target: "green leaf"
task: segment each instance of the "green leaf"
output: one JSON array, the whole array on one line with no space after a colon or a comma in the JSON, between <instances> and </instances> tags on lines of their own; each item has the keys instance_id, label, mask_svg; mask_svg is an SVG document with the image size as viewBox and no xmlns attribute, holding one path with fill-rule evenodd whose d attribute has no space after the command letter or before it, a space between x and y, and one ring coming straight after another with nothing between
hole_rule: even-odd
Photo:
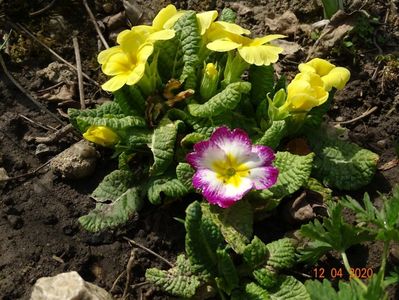
<instances>
[{"instance_id":1,"label":"green leaf","mask_svg":"<svg viewBox=\"0 0 399 300\"><path fill-rule=\"evenodd\" d=\"M134 213L141 209L143 201L137 188L129 188L117 198L113 200L111 204L98 203L95 209L91 211L88 215L83 216L79 218L79 221L84 228L89 231L94 232L100 231L108 228L112 228L122 224L126 223Z\"/></svg>"},{"instance_id":2,"label":"green leaf","mask_svg":"<svg viewBox=\"0 0 399 300\"><path fill-rule=\"evenodd\" d=\"M166 118L163 118L155 130L152 136L151 143L149 146L153 154L154 158L154 162L150 169L150 175L154 176L163 174L173 160L174 150L176 140L177 130L176 124Z\"/></svg>"},{"instance_id":3,"label":"green leaf","mask_svg":"<svg viewBox=\"0 0 399 300\"><path fill-rule=\"evenodd\" d=\"M163 41L155 44L156 52L159 53L158 58L158 71L161 77L163 82L166 82L172 78L178 78L180 75L184 64L182 58L183 56L180 41L177 35L172 39ZM176 28L174 28L176 33Z\"/></svg>"},{"instance_id":4,"label":"green leaf","mask_svg":"<svg viewBox=\"0 0 399 300\"><path fill-rule=\"evenodd\" d=\"M259 66L251 65L249 72L249 80L252 86L251 93L251 100L254 105L259 105L261 101L266 99L267 94L273 92L274 82L274 69L272 65L266 66Z\"/></svg>"},{"instance_id":5,"label":"green leaf","mask_svg":"<svg viewBox=\"0 0 399 300\"><path fill-rule=\"evenodd\" d=\"M185 83L184 84L185 89L196 89L197 83L197 68L199 65L199 59L198 54L200 46L201 41L201 37L198 26L196 15L195 11L189 11L176 22L174 28L176 31L176 35L180 41L183 56L182 57L184 64L182 72L180 77L180 81Z\"/></svg>"},{"instance_id":6,"label":"green leaf","mask_svg":"<svg viewBox=\"0 0 399 300\"><path fill-rule=\"evenodd\" d=\"M176 171L177 179L184 185L188 192L194 190L194 188L192 184L192 179L195 172L195 170L187 163L179 163L177 167L176 166Z\"/></svg>"},{"instance_id":7,"label":"green leaf","mask_svg":"<svg viewBox=\"0 0 399 300\"><path fill-rule=\"evenodd\" d=\"M243 253L243 257L246 263L253 269L259 268L260 267L266 264L269 253L267 247L259 238L255 236L251 242L251 243L246 246L244 251Z\"/></svg>"},{"instance_id":8,"label":"green leaf","mask_svg":"<svg viewBox=\"0 0 399 300\"><path fill-rule=\"evenodd\" d=\"M261 287L256 284L252 282L247 284L246 285L245 287L246 297L247 295L246 299L251 300L266 300L271 299L268 292Z\"/></svg>"},{"instance_id":9,"label":"green leaf","mask_svg":"<svg viewBox=\"0 0 399 300\"><path fill-rule=\"evenodd\" d=\"M117 199L131 187L133 180L131 171L116 170L106 176L103 180L93 192L91 196L98 202L102 202L112 200L110 201L114 201Z\"/></svg>"},{"instance_id":10,"label":"green leaf","mask_svg":"<svg viewBox=\"0 0 399 300\"><path fill-rule=\"evenodd\" d=\"M289 238L283 238L270 243L266 245L269 253L269 256L267 261L267 265L272 267L277 270L282 269L286 269L291 267L294 265L296 258L295 249L293 244Z\"/></svg>"},{"instance_id":11,"label":"green leaf","mask_svg":"<svg viewBox=\"0 0 399 300\"><path fill-rule=\"evenodd\" d=\"M312 148L316 155L314 166L314 171L317 177L326 185L330 187L335 187L342 190L356 190L368 184L374 176L376 169L379 156L371 151L361 148L354 144L345 142L335 138L330 137L320 132L316 133L312 132L308 137Z\"/></svg>"},{"instance_id":12,"label":"green leaf","mask_svg":"<svg viewBox=\"0 0 399 300\"><path fill-rule=\"evenodd\" d=\"M304 285L298 280L292 276L282 276L279 284L274 288L272 293L270 293L270 298L273 300L278 300L282 299L287 300L309 300L311 299Z\"/></svg>"},{"instance_id":13,"label":"green leaf","mask_svg":"<svg viewBox=\"0 0 399 300\"><path fill-rule=\"evenodd\" d=\"M134 150L138 148L141 148L151 143L152 135L153 134L150 130L143 128L132 128L125 131L125 137L126 135L125 143L127 147L131 150Z\"/></svg>"},{"instance_id":14,"label":"green leaf","mask_svg":"<svg viewBox=\"0 0 399 300\"><path fill-rule=\"evenodd\" d=\"M309 178L307 182L305 183L303 187L308 190L315 192L321 195L322 197L323 202L330 201L332 200L332 190L327 188L323 186L320 182L313 178Z\"/></svg>"},{"instance_id":15,"label":"green leaf","mask_svg":"<svg viewBox=\"0 0 399 300\"><path fill-rule=\"evenodd\" d=\"M231 23L235 23L236 18L237 14L231 9L229 8L223 8L223 9L219 17L220 21L230 22Z\"/></svg>"},{"instance_id":16,"label":"green leaf","mask_svg":"<svg viewBox=\"0 0 399 300\"><path fill-rule=\"evenodd\" d=\"M219 93L214 96L205 103L203 104L189 104L188 109L191 115L198 117L211 117L216 116L228 111L232 110L237 107L241 99L241 95L249 93L251 89L251 84L248 82L235 82L230 84L223 90Z\"/></svg>"},{"instance_id":17,"label":"green leaf","mask_svg":"<svg viewBox=\"0 0 399 300\"><path fill-rule=\"evenodd\" d=\"M241 200L232 206L224 209L214 205L204 204L202 206L204 215L205 215L212 219L219 228L225 240L232 248L235 252L240 254L243 253L252 236L253 220L253 214L252 207L246 200Z\"/></svg>"},{"instance_id":18,"label":"green leaf","mask_svg":"<svg viewBox=\"0 0 399 300\"><path fill-rule=\"evenodd\" d=\"M218 283L221 288L229 295L231 294L232 290L238 287L239 282L239 278L234 264L231 258L226 249L217 249L218 268L219 278Z\"/></svg>"},{"instance_id":19,"label":"green leaf","mask_svg":"<svg viewBox=\"0 0 399 300\"><path fill-rule=\"evenodd\" d=\"M274 149L276 149L278 146L282 138L284 138L287 133L287 125L285 120L280 120L278 121L273 121L271 126L264 132L263 136L256 140L255 144L258 144L268 146Z\"/></svg>"},{"instance_id":20,"label":"green leaf","mask_svg":"<svg viewBox=\"0 0 399 300\"><path fill-rule=\"evenodd\" d=\"M253 271L253 275L256 281L264 288L268 290L278 284L278 276L276 272L271 270L269 267L264 267Z\"/></svg>"},{"instance_id":21,"label":"green leaf","mask_svg":"<svg viewBox=\"0 0 399 300\"><path fill-rule=\"evenodd\" d=\"M163 290L175 296L186 298L190 298L195 295L196 291L200 284L198 277L194 275L180 275L176 274L172 271L166 271L160 270L156 268L148 268L145 274L146 280L158 286Z\"/></svg>"},{"instance_id":22,"label":"green leaf","mask_svg":"<svg viewBox=\"0 0 399 300\"><path fill-rule=\"evenodd\" d=\"M165 195L166 197L173 198L180 198L189 192L188 191L184 184L179 180L167 175L159 177L152 177L146 186L148 190L147 191L148 198L151 203L155 205L158 205L162 203L161 195Z\"/></svg>"},{"instance_id":23,"label":"green leaf","mask_svg":"<svg viewBox=\"0 0 399 300\"><path fill-rule=\"evenodd\" d=\"M351 281L348 283L339 280L338 288L338 292L334 289L329 280L325 279L321 282L317 280L308 280L305 282L305 286L312 300L368 300L361 295L363 291L358 288L358 286Z\"/></svg>"},{"instance_id":24,"label":"green leaf","mask_svg":"<svg viewBox=\"0 0 399 300\"><path fill-rule=\"evenodd\" d=\"M125 86L118 90L114 92L114 102L118 104L124 113L130 115L139 115L144 114L145 108L145 100L142 95L139 89L135 86L129 86L125 85Z\"/></svg>"},{"instance_id":25,"label":"green leaf","mask_svg":"<svg viewBox=\"0 0 399 300\"><path fill-rule=\"evenodd\" d=\"M200 203L196 201L187 207L186 212L185 226L186 230L186 239L185 237L186 252L193 267L196 271L202 273L214 276L217 276L217 269L218 259L215 251L223 246L223 238L218 227L209 218L203 217Z\"/></svg>"},{"instance_id":26,"label":"green leaf","mask_svg":"<svg viewBox=\"0 0 399 300\"><path fill-rule=\"evenodd\" d=\"M201 133L196 132L192 132L192 133L187 134L181 141L180 143L182 147L187 148L194 146L192 145L203 140L207 139L208 136Z\"/></svg>"},{"instance_id":27,"label":"green leaf","mask_svg":"<svg viewBox=\"0 0 399 300\"><path fill-rule=\"evenodd\" d=\"M276 184L267 190L257 191L250 192L252 196L263 201L270 201L274 199L276 205L280 199L293 193L300 189L308 180L311 172L314 154L313 153L303 156L292 154L288 152L277 152L275 161L273 165L279 169L279 175Z\"/></svg>"},{"instance_id":28,"label":"green leaf","mask_svg":"<svg viewBox=\"0 0 399 300\"><path fill-rule=\"evenodd\" d=\"M308 224L302 225L300 231L303 236L311 239L311 242L308 243L305 249L301 250L301 254L300 261L315 262L323 255L330 250L335 250L341 253L353 245L361 243L365 241L371 240L375 237L371 235L363 228L356 227L349 224L344 221L342 213L342 205L339 204L329 203L328 206L330 216L328 218L324 218L322 223L316 220Z\"/></svg>"}]
</instances>

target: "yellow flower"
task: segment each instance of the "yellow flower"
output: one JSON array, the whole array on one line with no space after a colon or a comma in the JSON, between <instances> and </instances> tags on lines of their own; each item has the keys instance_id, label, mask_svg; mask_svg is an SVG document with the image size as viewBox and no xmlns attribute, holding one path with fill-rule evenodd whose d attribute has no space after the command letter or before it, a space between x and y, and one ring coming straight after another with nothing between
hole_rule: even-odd
<instances>
[{"instance_id":1,"label":"yellow flower","mask_svg":"<svg viewBox=\"0 0 399 300\"><path fill-rule=\"evenodd\" d=\"M87 140L105 147L110 147L117 143L119 139L118 135L109 128L104 126L101 126L91 125L83 135L83 137Z\"/></svg>"},{"instance_id":2,"label":"yellow flower","mask_svg":"<svg viewBox=\"0 0 399 300\"><path fill-rule=\"evenodd\" d=\"M324 84L325 91L330 91L333 87L339 90L343 89L346 84L349 80L350 76L350 71L343 67L337 67L326 60L318 58L315 58L308 62L300 64L298 67L301 73L314 73L319 75Z\"/></svg>"},{"instance_id":3,"label":"yellow flower","mask_svg":"<svg viewBox=\"0 0 399 300\"><path fill-rule=\"evenodd\" d=\"M218 16L218 12L214 10L213 11L209 11L203 12L196 14L197 21L199 26L201 36L202 35L206 34L205 33L210 27Z\"/></svg>"},{"instance_id":4,"label":"yellow flower","mask_svg":"<svg viewBox=\"0 0 399 300\"><path fill-rule=\"evenodd\" d=\"M324 88L323 83L319 75L312 73L300 73L296 75L296 76L287 87L287 98L285 103L280 109L281 111L300 112L305 112L309 111L313 108L322 104L327 101L329 94Z\"/></svg>"},{"instance_id":5,"label":"yellow flower","mask_svg":"<svg viewBox=\"0 0 399 300\"><path fill-rule=\"evenodd\" d=\"M218 77L218 71L216 65L212 63L208 63L205 68L205 71L206 75L212 78L216 77L217 75Z\"/></svg>"},{"instance_id":6,"label":"yellow flower","mask_svg":"<svg viewBox=\"0 0 399 300\"><path fill-rule=\"evenodd\" d=\"M241 35L242 34L248 34L248 31L235 24L228 23L220 25L220 22L214 22L217 23L213 29L211 25L211 31L208 36L208 39L212 41L207 44L207 48L213 51L222 52L230 51L234 49L237 49L240 55L247 63L259 66L264 65L269 65L276 62L278 60L278 56L283 50L282 48L268 43L268 42L285 37L282 35L269 35L259 38L252 39Z\"/></svg>"},{"instance_id":7,"label":"yellow flower","mask_svg":"<svg viewBox=\"0 0 399 300\"><path fill-rule=\"evenodd\" d=\"M178 11L174 5L170 4L161 10L154 19L151 26L145 25L134 26L131 30L132 33L137 33L143 35L147 41L154 42L158 40L167 40L172 38L175 36L175 32L172 28L175 23L185 12L183 11ZM125 30L123 34L128 34L129 30Z\"/></svg>"}]
</instances>

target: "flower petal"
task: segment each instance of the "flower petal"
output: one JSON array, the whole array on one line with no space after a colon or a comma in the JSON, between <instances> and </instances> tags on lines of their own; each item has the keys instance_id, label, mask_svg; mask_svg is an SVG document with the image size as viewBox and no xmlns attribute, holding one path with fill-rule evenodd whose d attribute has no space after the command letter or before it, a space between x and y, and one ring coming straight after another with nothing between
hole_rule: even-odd
<instances>
[{"instance_id":1,"label":"flower petal","mask_svg":"<svg viewBox=\"0 0 399 300\"><path fill-rule=\"evenodd\" d=\"M252 187L252 183L250 179L242 177L238 185L228 184L224 184L222 180L218 178L217 174L211 170L205 169L200 169L194 174L193 179L193 186L196 188L201 190L204 197L212 204L216 204L221 207L225 208L230 206L243 197Z\"/></svg>"},{"instance_id":2,"label":"flower petal","mask_svg":"<svg viewBox=\"0 0 399 300\"><path fill-rule=\"evenodd\" d=\"M350 77L350 71L347 69L343 67L337 67L330 71L327 75L326 75L321 78L324 84L324 87L326 91L330 91L332 87L333 87L339 90L343 89L347 82L349 81Z\"/></svg>"},{"instance_id":3,"label":"flower petal","mask_svg":"<svg viewBox=\"0 0 399 300\"><path fill-rule=\"evenodd\" d=\"M266 166L268 167L262 167L251 169L249 174L248 177L252 182L253 183L253 187L257 190L263 189L267 189L274 185L276 183L279 172L277 168L270 166Z\"/></svg>"},{"instance_id":4,"label":"flower petal","mask_svg":"<svg viewBox=\"0 0 399 300\"><path fill-rule=\"evenodd\" d=\"M149 41L166 40L172 39L175 35L175 31L172 29L167 29L163 30L157 31L149 35L148 40Z\"/></svg>"},{"instance_id":5,"label":"flower petal","mask_svg":"<svg viewBox=\"0 0 399 300\"><path fill-rule=\"evenodd\" d=\"M186 159L190 165L191 165L195 168L211 169L216 162L220 161L224 161L226 158L225 153L216 145L208 140L209 141L204 141L194 144L194 152L187 154Z\"/></svg>"},{"instance_id":6,"label":"flower petal","mask_svg":"<svg viewBox=\"0 0 399 300\"><path fill-rule=\"evenodd\" d=\"M217 18L218 14L219 13L215 10L210 11L203 12L196 14L196 15L200 31L200 33L202 36L211 25L213 21Z\"/></svg>"},{"instance_id":7,"label":"flower petal","mask_svg":"<svg viewBox=\"0 0 399 300\"><path fill-rule=\"evenodd\" d=\"M108 49L101 51L98 55L97 59L100 64L102 64L106 63L111 56L115 54L123 52L121 47L119 46L115 46Z\"/></svg>"},{"instance_id":8,"label":"flower petal","mask_svg":"<svg viewBox=\"0 0 399 300\"><path fill-rule=\"evenodd\" d=\"M123 52L116 52L116 53L109 57L107 61L107 62L102 65L102 71L107 75L111 76L120 74L128 72L132 65L132 62L130 61L128 56Z\"/></svg>"},{"instance_id":9,"label":"flower petal","mask_svg":"<svg viewBox=\"0 0 399 300\"><path fill-rule=\"evenodd\" d=\"M311 69L304 67L303 66L303 65L307 65L313 68L318 75L323 76L327 75L331 70L335 68L335 65L332 64L326 60L318 58L315 58L304 64L300 64L298 67L300 71L301 72L310 71Z\"/></svg>"},{"instance_id":10,"label":"flower petal","mask_svg":"<svg viewBox=\"0 0 399 300\"><path fill-rule=\"evenodd\" d=\"M242 34L249 35L251 32L249 30L242 27L234 23L227 22L223 21L216 21L215 23L214 21L215 29L217 30L221 30L238 35L244 35Z\"/></svg>"},{"instance_id":11,"label":"flower petal","mask_svg":"<svg viewBox=\"0 0 399 300\"><path fill-rule=\"evenodd\" d=\"M214 41L207 44L207 48L213 51L218 52L225 52L230 51L237 48L241 46L241 44L232 41L229 39L225 38L223 39L219 39Z\"/></svg>"},{"instance_id":12,"label":"flower petal","mask_svg":"<svg viewBox=\"0 0 399 300\"><path fill-rule=\"evenodd\" d=\"M256 153L259 156L261 165L264 166L266 166L271 165L275 158L275 155L273 151L270 147L262 145L253 145L252 148L252 153Z\"/></svg>"},{"instance_id":13,"label":"flower petal","mask_svg":"<svg viewBox=\"0 0 399 300\"><path fill-rule=\"evenodd\" d=\"M133 85L137 83L143 76L145 71L145 64L143 63L141 63L137 65L136 66L128 75L126 83L128 85Z\"/></svg>"},{"instance_id":14,"label":"flower petal","mask_svg":"<svg viewBox=\"0 0 399 300\"><path fill-rule=\"evenodd\" d=\"M213 143L219 147L227 156L230 156L236 160L238 164L245 162L246 158L250 155L252 150L251 141L246 132L238 128L231 131L226 127L219 127L212 135L209 141Z\"/></svg>"},{"instance_id":15,"label":"flower petal","mask_svg":"<svg viewBox=\"0 0 399 300\"><path fill-rule=\"evenodd\" d=\"M153 27L158 30L162 30L164 28L164 24L177 13L177 10L175 6L171 4L169 4L164 8L160 10L153 20L152 24L152 28Z\"/></svg>"},{"instance_id":16,"label":"flower petal","mask_svg":"<svg viewBox=\"0 0 399 300\"><path fill-rule=\"evenodd\" d=\"M181 11L177 11L177 13L164 23L163 28L166 29L171 29L181 16L182 16L187 12L182 10Z\"/></svg>"},{"instance_id":17,"label":"flower petal","mask_svg":"<svg viewBox=\"0 0 399 300\"><path fill-rule=\"evenodd\" d=\"M252 47L252 45L255 46L262 45L274 40L287 37L284 35L278 34L275 34L271 35L267 35L263 37L259 38L254 38L251 44Z\"/></svg>"},{"instance_id":18,"label":"flower petal","mask_svg":"<svg viewBox=\"0 0 399 300\"><path fill-rule=\"evenodd\" d=\"M238 49L241 56L244 60L250 64L254 64L258 66L265 65L270 65L271 63L275 63L278 59L280 53L283 52L283 48L277 46L271 45L263 45L259 46L245 46Z\"/></svg>"},{"instance_id":19,"label":"flower petal","mask_svg":"<svg viewBox=\"0 0 399 300\"><path fill-rule=\"evenodd\" d=\"M128 78L128 74L121 74L113 77L102 85L102 89L106 91L113 92L121 88L126 82Z\"/></svg>"}]
</instances>

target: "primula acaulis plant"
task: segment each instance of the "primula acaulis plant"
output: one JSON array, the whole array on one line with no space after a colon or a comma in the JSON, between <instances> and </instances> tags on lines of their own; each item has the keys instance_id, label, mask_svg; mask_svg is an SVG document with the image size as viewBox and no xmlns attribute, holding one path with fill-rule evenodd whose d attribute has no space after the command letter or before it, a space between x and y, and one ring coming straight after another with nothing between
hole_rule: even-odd
<instances>
[{"instance_id":1,"label":"primula acaulis plant","mask_svg":"<svg viewBox=\"0 0 399 300\"><path fill-rule=\"evenodd\" d=\"M317 185L347 190L361 187L368 183L375 172L378 156L372 152L338 139L331 129L327 131L321 123L337 89L343 89L351 74L346 68L336 66L325 60L317 58L299 65L299 72L288 85L282 75L278 80L273 67L283 49L273 43L284 36L276 34L252 38L250 31L234 23L235 15L231 10L200 12L178 10L170 4L158 13L151 25L140 25L121 32L117 38L117 45L100 53L97 58L102 70L110 78L102 86L105 91L112 92L114 100L87 110L69 109L70 121L89 141L114 150L114 157L118 159L119 168L106 176L91 195L98 202L94 210L79 219L83 227L92 232L122 225L148 201L155 205L180 199L189 203L195 193L204 201L191 205L187 212L193 214L186 219L187 238L186 242L187 258L198 271L209 261L200 259L208 231L213 225L220 229L208 238L213 239L210 261L221 258L225 264L218 266L214 264L206 268L209 276L220 276L213 284L222 294L247 293L275 293L273 286L292 284L302 291L302 286L288 277L272 272L276 280L269 286L259 278L275 262L252 258L256 251L273 251L252 235L253 211L261 213L275 208L282 199L302 189ZM254 283L243 285L239 278L226 277L229 269L235 267L230 260L231 249L244 257L253 270ZM297 136L304 138L310 146L306 153L297 154L286 151L286 142ZM211 277L190 278L189 285L197 287ZM206 236L203 242L193 239L195 229ZM230 236L236 224L241 224L243 230L234 230L238 235ZM280 244L273 244L274 250L278 253ZM228 219L232 222L226 230Z\"/></svg>"}]
</instances>

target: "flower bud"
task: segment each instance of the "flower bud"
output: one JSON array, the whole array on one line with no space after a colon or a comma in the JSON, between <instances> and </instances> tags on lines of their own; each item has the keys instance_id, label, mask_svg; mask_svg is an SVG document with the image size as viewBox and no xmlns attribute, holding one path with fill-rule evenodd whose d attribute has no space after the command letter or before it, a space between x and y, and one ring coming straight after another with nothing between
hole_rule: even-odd
<instances>
[{"instance_id":1,"label":"flower bud","mask_svg":"<svg viewBox=\"0 0 399 300\"><path fill-rule=\"evenodd\" d=\"M116 144L119 140L119 138L117 134L109 128L104 126L101 126L91 125L83 135L83 137L87 140L105 147L110 147Z\"/></svg>"},{"instance_id":2,"label":"flower bud","mask_svg":"<svg viewBox=\"0 0 399 300\"><path fill-rule=\"evenodd\" d=\"M208 100L209 99L216 94L218 86L219 80L219 73L216 65L212 63L208 63L204 68L203 73L203 75L200 88L200 94L204 101Z\"/></svg>"}]
</instances>

